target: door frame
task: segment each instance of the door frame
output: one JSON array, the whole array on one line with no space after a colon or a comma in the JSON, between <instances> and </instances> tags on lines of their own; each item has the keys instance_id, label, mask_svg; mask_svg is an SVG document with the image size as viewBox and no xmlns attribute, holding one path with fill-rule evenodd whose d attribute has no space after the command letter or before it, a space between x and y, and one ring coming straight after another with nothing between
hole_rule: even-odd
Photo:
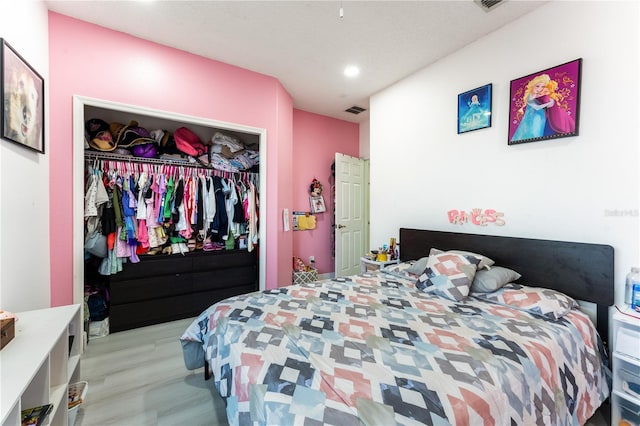
<instances>
[{"instance_id":1,"label":"door frame","mask_svg":"<svg viewBox=\"0 0 640 426\"><path fill-rule=\"evenodd\" d=\"M226 122L126 104L82 96L73 95L73 138L72 203L73 221L72 225L73 297L73 302L84 306L84 173L85 107L93 107L136 116L149 117L188 125L189 124L256 135L259 139L260 152L259 177L259 194L263 207L259 211L259 223L266 224L266 209L264 205L266 200L267 176L266 158L267 152L267 129ZM258 256L259 289L264 291L265 287L266 256ZM260 252L266 252L267 248L266 230L264 226L259 226Z\"/></svg>"},{"instance_id":2,"label":"door frame","mask_svg":"<svg viewBox=\"0 0 640 426\"><path fill-rule=\"evenodd\" d=\"M365 183L364 202L363 200L365 218L364 235L364 245L366 250L371 248L370 241L370 159L364 159L364 173Z\"/></svg>"},{"instance_id":3,"label":"door frame","mask_svg":"<svg viewBox=\"0 0 640 426\"><path fill-rule=\"evenodd\" d=\"M368 250L370 239L370 160L364 158L356 157L346 154L337 151L334 155L334 161L333 180L334 190L332 191L333 203L333 235L334 271L333 275L335 278L338 274L337 262L338 256L338 220L336 216L337 211L336 204L338 199L336 189L338 184L337 167L336 163L337 161L336 155L338 154L360 160L363 164L362 200L363 218L363 239L362 237L363 250ZM360 259L365 253L354 253L356 259Z\"/></svg>"}]
</instances>

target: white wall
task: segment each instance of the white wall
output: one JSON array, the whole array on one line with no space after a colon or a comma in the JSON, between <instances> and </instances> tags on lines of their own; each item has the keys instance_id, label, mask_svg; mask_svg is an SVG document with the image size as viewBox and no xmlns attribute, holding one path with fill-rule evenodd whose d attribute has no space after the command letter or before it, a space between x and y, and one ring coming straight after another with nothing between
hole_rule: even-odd
<instances>
[{"instance_id":1,"label":"white wall","mask_svg":"<svg viewBox=\"0 0 640 426\"><path fill-rule=\"evenodd\" d=\"M366 159L370 159L370 121L368 120L359 124L359 158Z\"/></svg>"},{"instance_id":2,"label":"white wall","mask_svg":"<svg viewBox=\"0 0 640 426\"><path fill-rule=\"evenodd\" d=\"M0 137L0 308L13 312L50 307L49 220L49 157L24 148ZM48 78L48 23L47 10L43 2L27 1L0 0L0 34L45 80L45 153L48 145L48 109L47 104L49 83Z\"/></svg>"},{"instance_id":3,"label":"white wall","mask_svg":"<svg viewBox=\"0 0 640 426\"><path fill-rule=\"evenodd\" d=\"M402 226L440 230L609 244L615 248L616 301L621 303L625 276L631 266L640 265L639 167L638 128L639 69L638 64L640 9L638 2L552 2L409 77L372 97L370 125L371 185L371 242L386 241ZM510 80L583 57L579 136L511 146L506 145ZM457 135L457 95L489 83L493 83L493 123L491 128ZM505 213L506 226L449 225L447 211L455 209L468 211L473 208L494 209ZM621 216L611 215L616 210L627 213Z\"/></svg>"}]
</instances>

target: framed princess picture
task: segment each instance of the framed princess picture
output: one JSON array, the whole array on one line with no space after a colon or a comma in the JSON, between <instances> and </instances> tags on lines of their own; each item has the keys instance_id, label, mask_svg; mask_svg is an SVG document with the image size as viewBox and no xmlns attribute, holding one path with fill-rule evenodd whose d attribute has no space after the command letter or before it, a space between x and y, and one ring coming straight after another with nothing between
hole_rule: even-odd
<instances>
[{"instance_id":1,"label":"framed princess picture","mask_svg":"<svg viewBox=\"0 0 640 426\"><path fill-rule=\"evenodd\" d=\"M481 87L462 93L458 95L458 134L491 127L492 91L492 84L488 84Z\"/></svg>"},{"instance_id":2,"label":"framed princess picture","mask_svg":"<svg viewBox=\"0 0 640 426\"><path fill-rule=\"evenodd\" d=\"M575 60L510 81L510 95L508 137L508 145L540 141L578 135L581 68L582 58Z\"/></svg>"}]
</instances>

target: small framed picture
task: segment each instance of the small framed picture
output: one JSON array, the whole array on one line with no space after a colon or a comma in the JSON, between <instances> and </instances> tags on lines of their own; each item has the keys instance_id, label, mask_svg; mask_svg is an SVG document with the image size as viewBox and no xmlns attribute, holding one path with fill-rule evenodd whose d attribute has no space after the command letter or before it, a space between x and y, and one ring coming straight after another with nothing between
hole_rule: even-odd
<instances>
[{"instance_id":1,"label":"small framed picture","mask_svg":"<svg viewBox=\"0 0 640 426\"><path fill-rule=\"evenodd\" d=\"M577 136L578 132L581 68L581 58L510 81L509 124L508 145L518 144L571 136Z\"/></svg>"},{"instance_id":2,"label":"small framed picture","mask_svg":"<svg viewBox=\"0 0 640 426\"><path fill-rule=\"evenodd\" d=\"M458 95L458 134L491 127L492 101L492 83L487 85L468 91Z\"/></svg>"},{"instance_id":3,"label":"small framed picture","mask_svg":"<svg viewBox=\"0 0 640 426\"><path fill-rule=\"evenodd\" d=\"M314 213L319 213L326 212L326 208L324 200L322 196L318 196L311 196L310 198L311 212Z\"/></svg>"},{"instance_id":4,"label":"small framed picture","mask_svg":"<svg viewBox=\"0 0 640 426\"><path fill-rule=\"evenodd\" d=\"M4 39L0 39L0 73L2 77L1 95L3 100L2 119L2 137L44 154L44 80Z\"/></svg>"}]
</instances>

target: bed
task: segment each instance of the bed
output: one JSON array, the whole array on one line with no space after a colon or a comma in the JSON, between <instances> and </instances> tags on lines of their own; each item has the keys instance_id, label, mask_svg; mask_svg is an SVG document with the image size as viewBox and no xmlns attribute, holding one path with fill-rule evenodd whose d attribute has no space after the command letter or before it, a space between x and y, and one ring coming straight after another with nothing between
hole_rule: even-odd
<instances>
[{"instance_id":1,"label":"bed","mask_svg":"<svg viewBox=\"0 0 640 426\"><path fill-rule=\"evenodd\" d=\"M185 364L190 370L206 365L221 396L225 399L229 424L317 425L463 424L472 425L582 425L608 397L610 388L606 346L608 307L613 305L613 249L606 245L467 234L402 228L399 233L402 264L382 271L291 286L233 297L212 305L193 321L181 337ZM574 298L598 305L597 326L575 305ZM475 281L499 287L481 289ZM415 273L426 262L428 267L420 274ZM465 276L469 293L463 296Z\"/></svg>"}]
</instances>

